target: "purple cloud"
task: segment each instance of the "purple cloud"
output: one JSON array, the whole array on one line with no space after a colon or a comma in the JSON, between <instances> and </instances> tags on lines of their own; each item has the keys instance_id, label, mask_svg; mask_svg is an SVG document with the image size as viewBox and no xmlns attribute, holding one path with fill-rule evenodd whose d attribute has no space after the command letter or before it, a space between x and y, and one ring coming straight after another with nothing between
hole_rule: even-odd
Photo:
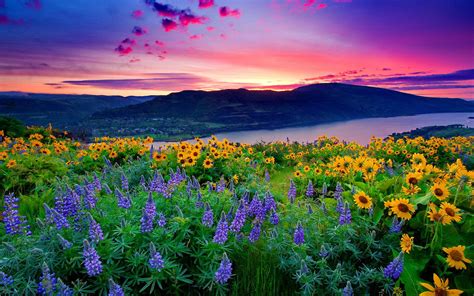
<instances>
[{"instance_id":1,"label":"purple cloud","mask_svg":"<svg viewBox=\"0 0 474 296\"><path fill-rule=\"evenodd\" d=\"M240 11L237 9L231 9L228 7L224 6L219 9L219 13L221 17L240 17Z\"/></svg>"}]
</instances>

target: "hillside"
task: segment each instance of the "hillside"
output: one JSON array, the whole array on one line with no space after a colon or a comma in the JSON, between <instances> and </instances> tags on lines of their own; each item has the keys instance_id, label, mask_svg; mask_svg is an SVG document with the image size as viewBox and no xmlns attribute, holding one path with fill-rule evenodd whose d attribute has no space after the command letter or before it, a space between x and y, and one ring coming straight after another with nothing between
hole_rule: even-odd
<instances>
[{"instance_id":1,"label":"hillside","mask_svg":"<svg viewBox=\"0 0 474 296\"><path fill-rule=\"evenodd\" d=\"M12 116L21 120L30 125L44 125L51 123L56 126L64 128L77 124L78 121L86 119L95 112L113 108L123 107L128 105L142 103L154 97L132 97L110 96L80 95L64 95L42 94L14 93L0 93L0 115Z\"/></svg>"},{"instance_id":2,"label":"hillside","mask_svg":"<svg viewBox=\"0 0 474 296\"><path fill-rule=\"evenodd\" d=\"M304 86L291 91L251 91L243 89L212 91L185 91L157 97L153 100L131 106L95 113L88 124L94 126L99 133L110 133L112 126L120 125L124 135L139 128L169 135L180 134L198 134L223 131L257 129L270 129L294 126L302 126L334 121L374 117L384 117L444 112L465 112L474 111L474 102L457 99L428 98L380 88L331 83Z\"/></svg>"}]
</instances>

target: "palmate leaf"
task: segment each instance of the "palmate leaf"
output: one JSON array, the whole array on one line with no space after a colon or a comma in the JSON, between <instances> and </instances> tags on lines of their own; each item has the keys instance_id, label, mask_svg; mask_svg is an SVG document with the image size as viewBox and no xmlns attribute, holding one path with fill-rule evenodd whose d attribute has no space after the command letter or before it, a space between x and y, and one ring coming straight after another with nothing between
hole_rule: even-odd
<instances>
[{"instance_id":1,"label":"palmate leaf","mask_svg":"<svg viewBox=\"0 0 474 296\"><path fill-rule=\"evenodd\" d=\"M424 269L429 260L426 253L422 253L413 251L409 254L404 254L404 269L402 274L400 278L401 282L404 284L405 288L406 295L418 295L421 291L420 282L425 282L420 277L421 273Z\"/></svg>"}]
</instances>

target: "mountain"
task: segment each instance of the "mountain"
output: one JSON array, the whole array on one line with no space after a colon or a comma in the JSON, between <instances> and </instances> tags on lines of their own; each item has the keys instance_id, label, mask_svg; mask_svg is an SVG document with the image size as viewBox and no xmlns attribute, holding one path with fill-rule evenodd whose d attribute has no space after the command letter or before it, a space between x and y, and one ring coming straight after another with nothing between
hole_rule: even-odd
<instances>
[{"instance_id":1,"label":"mountain","mask_svg":"<svg viewBox=\"0 0 474 296\"><path fill-rule=\"evenodd\" d=\"M51 122L54 126L65 128L69 126L74 125L78 122L86 119L96 112L114 108L123 107L134 104L140 104L155 97L132 97L110 96L78 95L31 94L18 92L5 92L0 94L0 115L4 115L16 117L29 125L46 125Z\"/></svg>"},{"instance_id":2,"label":"mountain","mask_svg":"<svg viewBox=\"0 0 474 296\"><path fill-rule=\"evenodd\" d=\"M253 91L242 89L211 91L184 91L170 94L166 96L159 96L152 100L139 104L94 113L90 120L90 125L96 127L98 132L106 131L108 127L120 125L120 134L132 134L139 129L145 132L173 135L184 134L192 135L235 130L266 129L309 125L335 121L374 117L385 117L444 112L474 112L474 102L457 99L430 98L379 88L333 83L308 85L289 91Z\"/></svg>"}]
</instances>

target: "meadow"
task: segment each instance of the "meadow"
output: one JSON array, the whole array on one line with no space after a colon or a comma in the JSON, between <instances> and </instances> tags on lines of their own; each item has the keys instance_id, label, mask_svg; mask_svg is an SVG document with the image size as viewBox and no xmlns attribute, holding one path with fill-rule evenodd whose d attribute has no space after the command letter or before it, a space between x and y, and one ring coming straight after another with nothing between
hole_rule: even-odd
<instances>
[{"instance_id":1,"label":"meadow","mask_svg":"<svg viewBox=\"0 0 474 296\"><path fill-rule=\"evenodd\" d=\"M0 192L1 198L0 295L137 295L142 294L175 295L454 295L474 293L472 262L474 258L473 230L474 137L374 139L366 146L341 141L333 137L322 136L307 144L283 142L248 145L215 138L168 144L157 149L150 148L153 138L98 138L89 145L70 139L67 133L47 128L29 128L18 138L0 130Z\"/></svg>"}]
</instances>

